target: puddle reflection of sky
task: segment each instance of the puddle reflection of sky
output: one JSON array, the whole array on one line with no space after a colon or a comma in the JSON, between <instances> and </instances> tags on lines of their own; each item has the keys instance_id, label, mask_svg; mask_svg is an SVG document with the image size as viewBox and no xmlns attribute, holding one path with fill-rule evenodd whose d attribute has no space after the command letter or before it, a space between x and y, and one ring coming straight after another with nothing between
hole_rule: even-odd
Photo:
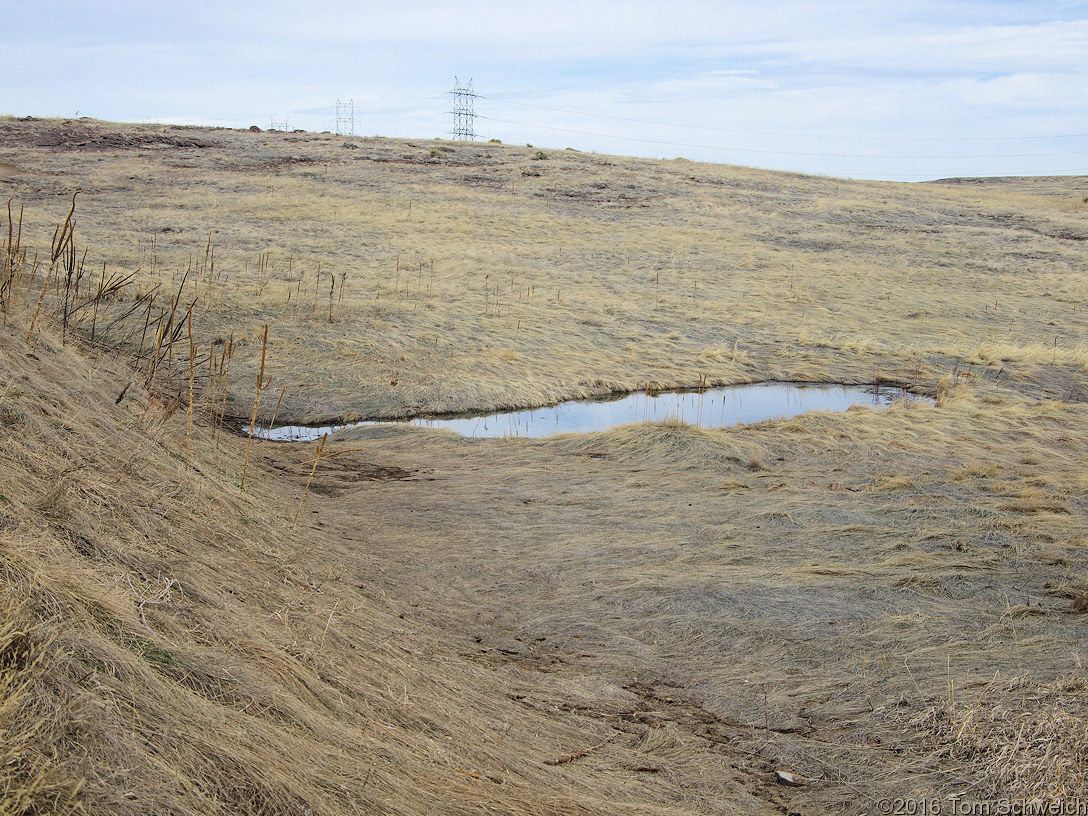
<instances>
[{"instance_id":1,"label":"puddle reflection of sky","mask_svg":"<svg viewBox=\"0 0 1088 816\"><path fill-rule=\"evenodd\" d=\"M896 389L874 389L831 385L802 385L783 383L765 383L709 389L699 392L632 393L616 400L572 401L549 407L499 413L486 416L445 418L418 418L402 423L369 421L326 427L286 426L260 432L261 436L279 441L313 441L327 432L362 426L404 424L435 429L445 429L467 437L516 437L537 438L562 433L581 433L606 430L615 426L629 423L677 421L708 428L719 428L792 417L812 411L843 411L854 405L885 407L896 399L921 399Z\"/></svg>"}]
</instances>

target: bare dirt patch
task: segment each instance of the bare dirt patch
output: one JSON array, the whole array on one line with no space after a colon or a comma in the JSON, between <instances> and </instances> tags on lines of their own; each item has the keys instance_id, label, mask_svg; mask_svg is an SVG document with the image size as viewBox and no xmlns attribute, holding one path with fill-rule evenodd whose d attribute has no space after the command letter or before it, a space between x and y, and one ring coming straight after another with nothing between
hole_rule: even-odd
<instances>
[{"instance_id":1,"label":"bare dirt patch","mask_svg":"<svg viewBox=\"0 0 1088 816\"><path fill-rule=\"evenodd\" d=\"M299 446L279 446L281 449L264 452L261 457L266 464L285 475L297 479L302 484L309 482L309 490L320 495L338 497L359 489L367 482L398 481L419 478L418 470L377 464L363 460L357 452L322 459L317 470L313 469L312 450Z\"/></svg>"}]
</instances>

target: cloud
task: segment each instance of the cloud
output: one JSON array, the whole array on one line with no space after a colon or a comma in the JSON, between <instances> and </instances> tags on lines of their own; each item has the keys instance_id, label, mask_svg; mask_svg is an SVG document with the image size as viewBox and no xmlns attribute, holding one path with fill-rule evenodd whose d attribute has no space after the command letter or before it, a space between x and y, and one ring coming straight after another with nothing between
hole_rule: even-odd
<instances>
[{"instance_id":1,"label":"cloud","mask_svg":"<svg viewBox=\"0 0 1088 816\"><path fill-rule=\"evenodd\" d=\"M877 32L864 25L848 27L833 34L737 44L734 51L738 56L770 65L800 65L810 69L837 70L855 73L889 71L901 74L933 74L945 72L1005 72L1026 66L1036 69L1046 68L1058 71L1088 71L1088 20L1048 21L1030 25L996 26L992 25L944 27L937 23L925 25L912 24Z\"/></svg>"},{"instance_id":2,"label":"cloud","mask_svg":"<svg viewBox=\"0 0 1088 816\"><path fill-rule=\"evenodd\" d=\"M779 87L780 80L761 77L756 70L720 70L702 73L689 79L670 79L655 83L647 89L646 97L674 101L678 98L717 96L727 94L761 92Z\"/></svg>"}]
</instances>

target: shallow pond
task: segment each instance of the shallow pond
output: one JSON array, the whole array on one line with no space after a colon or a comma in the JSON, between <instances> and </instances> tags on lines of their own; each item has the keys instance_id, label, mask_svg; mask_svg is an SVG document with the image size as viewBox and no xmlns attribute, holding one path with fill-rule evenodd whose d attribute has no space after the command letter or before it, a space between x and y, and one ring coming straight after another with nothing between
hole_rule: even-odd
<instances>
[{"instance_id":1,"label":"shallow pond","mask_svg":"<svg viewBox=\"0 0 1088 816\"><path fill-rule=\"evenodd\" d=\"M543 437L561 433L580 433L606 430L627 423L678 421L706 428L718 428L791 417L811 411L844 411L854 405L883 408L898 400L928 401L898 388L780 383L755 384L707 389L699 391L638 392L611 399L570 401L547 407L474 416L422 418L399 421L365 421L333 426L282 426L258 431L259 436L278 441L312 441L320 438L323 434L354 427L398 424L449 430L468 437Z\"/></svg>"}]
</instances>

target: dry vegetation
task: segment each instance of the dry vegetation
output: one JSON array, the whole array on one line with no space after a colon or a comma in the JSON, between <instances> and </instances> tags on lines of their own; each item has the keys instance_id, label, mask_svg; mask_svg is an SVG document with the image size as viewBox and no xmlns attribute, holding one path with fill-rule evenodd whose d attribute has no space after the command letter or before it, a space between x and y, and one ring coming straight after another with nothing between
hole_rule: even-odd
<instances>
[{"instance_id":1,"label":"dry vegetation","mask_svg":"<svg viewBox=\"0 0 1088 816\"><path fill-rule=\"evenodd\" d=\"M849 182L722 167L510 147L0 118L0 190L15 200L5 228L0 355L0 812L180 813L561 812L611 813L866 812L877 797L1084 798L1088 679L1082 656L1088 629L1088 345L1085 309L1088 181L1080 178L907 185ZM667 424L540 440L468 440L437 432L372 427L328 443L315 470L315 447L253 443L219 430L222 415L248 424L259 382L260 414L294 421L534 404L639 385L766 380L906 381L939 403L820 415L717 432ZM800 787L774 784L775 769L798 775ZM78 188L72 240L62 228Z\"/></svg>"},{"instance_id":2,"label":"dry vegetation","mask_svg":"<svg viewBox=\"0 0 1088 816\"><path fill-rule=\"evenodd\" d=\"M78 237L109 270L141 270L141 286L173 294L185 270L191 270L183 297L200 301L198 335L244 325L242 357L251 380L258 363L261 325L272 325L271 374L289 386L282 410L288 420L311 420L544 404L580 394L634 390L639 384L724 384L769 379L869 382L878 377L932 381L964 362L1016 374L1034 396L1063 396L1075 383L1050 375L1050 364L1079 372L1087 363L1084 261L1088 180L1066 179L1010 185L862 183L677 161L634 160L557 150L541 161L533 148L496 145L114 125L89 121L0 120L0 162L19 169L1 184L26 209L25 240L46 245L79 188Z\"/></svg>"}]
</instances>

